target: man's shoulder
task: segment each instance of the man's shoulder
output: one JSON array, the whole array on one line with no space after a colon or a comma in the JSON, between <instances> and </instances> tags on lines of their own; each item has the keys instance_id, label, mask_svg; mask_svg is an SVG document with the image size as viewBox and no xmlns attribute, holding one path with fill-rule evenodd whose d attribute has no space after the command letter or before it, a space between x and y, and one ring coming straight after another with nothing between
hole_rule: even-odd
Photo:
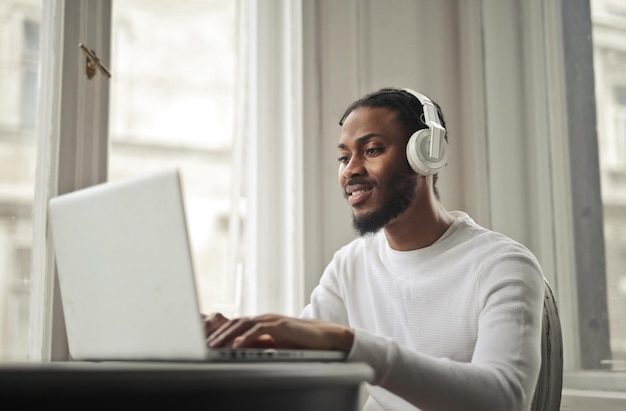
<instances>
[{"instance_id":1,"label":"man's shoulder","mask_svg":"<svg viewBox=\"0 0 626 411\"><path fill-rule=\"evenodd\" d=\"M482 255L482 257L488 259L514 257L525 257L536 261L536 258L530 249L516 239L499 231L494 230L483 226L473 221L469 216L465 215L461 226L458 231L457 244L462 245L472 250L472 255L477 256Z\"/></svg>"},{"instance_id":2,"label":"man's shoulder","mask_svg":"<svg viewBox=\"0 0 626 411\"><path fill-rule=\"evenodd\" d=\"M461 222L459 231L464 233L464 236L469 239L480 239L483 241L505 245L508 245L516 247L520 246L524 248L526 247L517 240L510 236L500 231L487 227L476 222L468 215L466 213L458 212L454 213Z\"/></svg>"}]
</instances>

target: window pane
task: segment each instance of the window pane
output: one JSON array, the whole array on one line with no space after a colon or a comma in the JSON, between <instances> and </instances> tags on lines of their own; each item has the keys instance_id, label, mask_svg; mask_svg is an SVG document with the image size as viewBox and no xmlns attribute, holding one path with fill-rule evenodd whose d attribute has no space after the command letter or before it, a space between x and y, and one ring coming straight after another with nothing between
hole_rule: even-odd
<instances>
[{"instance_id":1,"label":"window pane","mask_svg":"<svg viewBox=\"0 0 626 411\"><path fill-rule=\"evenodd\" d=\"M603 361L608 369L625 371L626 367L626 283L626 206L626 74L626 50L623 46L626 42L626 4L620 0L591 0L592 10L598 127L603 207L607 273L607 297L610 327L610 343L612 358Z\"/></svg>"},{"instance_id":2,"label":"window pane","mask_svg":"<svg viewBox=\"0 0 626 411\"><path fill-rule=\"evenodd\" d=\"M229 225L231 214L232 149L237 53L237 2L230 0L187 0L179 2L146 0L116 1L113 6L111 81L109 180L114 180L148 172L169 165L179 165L182 171L189 231L197 277L200 286L199 295L203 312L219 310L229 314L236 313L235 297L237 284L233 264L226 264L229 251Z\"/></svg>"},{"instance_id":3,"label":"window pane","mask_svg":"<svg viewBox=\"0 0 626 411\"><path fill-rule=\"evenodd\" d=\"M0 360L27 360L28 344L29 303L31 287L31 276L32 222L31 213L34 194L36 159L36 130L39 87L39 38L42 7L42 0L3 0L0 4L0 76L0 161L2 167L0 174Z\"/></svg>"}]
</instances>

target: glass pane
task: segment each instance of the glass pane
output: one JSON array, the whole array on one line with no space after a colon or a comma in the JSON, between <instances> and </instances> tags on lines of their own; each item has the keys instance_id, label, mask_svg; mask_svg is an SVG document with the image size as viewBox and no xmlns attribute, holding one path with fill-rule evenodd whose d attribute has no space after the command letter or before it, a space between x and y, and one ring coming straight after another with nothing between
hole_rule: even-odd
<instances>
[{"instance_id":1,"label":"glass pane","mask_svg":"<svg viewBox=\"0 0 626 411\"><path fill-rule=\"evenodd\" d=\"M604 361L607 369L626 371L626 286L626 207L626 74L626 50L623 46L626 42L626 4L621 0L591 0L592 11L594 52L594 64L596 87L598 133L600 153L600 160L607 272L607 297L609 313L611 358Z\"/></svg>"},{"instance_id":2,"label":"glass pane","mask_svg":"<svg viewBox=\"0 0 626 411\"><path fill-rule=\"evenodd\" d=\"M235 97L237 51L237 2L230 0L187 0L178 2L146 0L126 0L114 2L112 33L109 180L115 180L141 174L170 165L178 165L182 171L188 222L202 308L205 312L219 310L231 315L236 313L236 279L233 264L226 264L229 251L229 226L231 211L233 124Z\"/></svg>"},{"instance_id":3,"label":"glass pane","mask_svg":"<svg viewBox=\"0 0 626 411\"><path fill-rule=\"evenodd\" d=\"M0 161L2 167L0 174L0 360L26 360L28 353L28 330L31 283L32 218L31 213L34 194L37 137L36 133L39 86L39 42L41 17L43 5L42 0L3 0L0 6L0 84Z\"/></svg>"}]
</instances>

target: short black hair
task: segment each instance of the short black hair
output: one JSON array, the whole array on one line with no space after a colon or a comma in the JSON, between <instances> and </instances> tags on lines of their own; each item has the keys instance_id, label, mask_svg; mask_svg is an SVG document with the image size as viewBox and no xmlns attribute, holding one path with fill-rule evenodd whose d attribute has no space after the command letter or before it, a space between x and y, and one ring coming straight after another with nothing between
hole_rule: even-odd
<instances>
[{"instance_id":1,"label":"short black hair","mask_svg":"<svg viewBox=\"0 0 626 411\"><path fill-rule=\"evenodd\" d=\"M391 87L386 87L368 94L352 103L346 110L340 120L338 125L342 126L347 116L352 112L360 107L379 108L387 108L396 112L398 121L405 130L407 143L412 134L417 130L428 128L424 121L422 104L414 95L403 89ZM445 120L441 108L438 103L431 99L436 108L441 124L447 131ZM434 173L433 178L433 189L437 199L439 199L439 193L436 187L438 175ZM446 143L448 140L448 134L446 131L445 137Z\"/></svg>"},{"instance_id":2,"label":"short black hair","mask_svg":"<svg viewBox=\"0 0 626 411\"><path fill-rule=\"evenodd\" d=\"M388 108L396 112L400 123L404 128L408 136L412 135L416 130L428 128L423 119L423 108L421 102L412 94L402 89L387 87L366 95L353 103L347 108L338 125L343 125L346 118L351 112L360 107L369 107ZM437 110L441 125L446 128L445 120L441 108L435 101L431 99ZM445 137L447 142L447 132Z\"/></svg>"}]
</instances>

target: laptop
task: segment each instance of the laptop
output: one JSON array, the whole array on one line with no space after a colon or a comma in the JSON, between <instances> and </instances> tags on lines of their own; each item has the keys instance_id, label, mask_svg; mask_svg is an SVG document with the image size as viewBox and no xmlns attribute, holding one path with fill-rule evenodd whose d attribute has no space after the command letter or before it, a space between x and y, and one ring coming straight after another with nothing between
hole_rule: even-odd
<instances>
[{"instance_id":1,"label":"laptop","mask_svg":"<svg viewBox=\"0 0 626 411\"><path fill-rule=\"evenodd\" d=\"M97 185L53 198L49 202L49 221L56 261L70 356L75 360L91 361L344 361L345 354L337 351L234 348L209 349L205 343L204 328L200 313L186 219L180 171L174 167L136 177Z\"/></svg>"}]
</instances>

